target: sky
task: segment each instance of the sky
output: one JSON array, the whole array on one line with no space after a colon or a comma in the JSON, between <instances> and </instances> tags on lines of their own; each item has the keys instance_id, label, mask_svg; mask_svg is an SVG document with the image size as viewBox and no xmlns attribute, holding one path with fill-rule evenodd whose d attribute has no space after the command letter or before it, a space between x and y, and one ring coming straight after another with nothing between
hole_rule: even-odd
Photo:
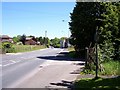
<instances>
[{"instance_id":1,"label":"sky","mask_svg":"<svg viewBox=\"0 0 120 90\"><path fill-rule=\"evenodd\" d=\"M73 10L75 6L75 2L2 2L2 34L11 36L11 37L19 35L23 35L24 34L28 36L31 35L38 37L42 36L43 38L45 35L45 31L47 31L47 37L51 39L55 37L59 37L58 38L62 37L66 37L70 36L70 33L69 26L68 22L70 22L70 14Z\"/></svg>"}]
</instances>

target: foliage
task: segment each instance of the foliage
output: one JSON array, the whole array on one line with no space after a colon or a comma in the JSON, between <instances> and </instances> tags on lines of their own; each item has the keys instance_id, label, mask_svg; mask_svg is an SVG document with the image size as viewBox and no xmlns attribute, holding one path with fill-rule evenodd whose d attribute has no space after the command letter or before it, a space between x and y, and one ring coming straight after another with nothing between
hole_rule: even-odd
<instances>
[{"instance_id":1,"label":"foliage","mask_svg":"<svg viewBox=\"0 0 120 90\"><path fill-rule=\"evenodd\" d=\"M50 41L48 37L43 37L43 43L48 46L50 45Z\"/></svg>"},{"instance_id":2,"label":"foliage","mask_svg":"<svg viewBox=\"0 0 120 90\"><path fill-rule=\"evenodd\" d=\"M44 38L46 37L36 37L36 40L40 42L41 45L45 45L45 43L48 47L50 45L50 41L48 37Z\"/></svg>"},{"instance_id":3,"label":"foliage","mask_svg":"<svg viewBox=\"0 0 120 90\"><path fill-rule=\"evenodd\" d=\"M13 42L15 43L20 42L21 35L18 35L13 37Z\"/></svg>"},{"instance_id":4,"label":"foliage","mask_svg":"<svg viewBox=\"0 0 120 90\"><path fill-rule=\"evenodd\" d=\"M30 51L37 50L45 48L45 46L40 45L42 46L38 45L14 45L10 48L5 49L6 53L11 53L24 52Z\"/></svg>"},{"instance_id":5,"label":"foliage","mask_svg":"<svg viewBox=\"0 0 120 90\"><path fill-rule=\"evenodd\" d=\"M15 48L13 47L9 48L6 48L5 51L7 53L16 53Z\"/></svg>"},{"instance_id":6,"label":"foliage","mask_svg":"<svg viewBox=\"0 0 120 90\"><path fill-rule=\"evenodd\" d=\"M2 49L2 42L0 42L0 49Z\"/></svg>"},{"instance_id":7,"label":"foliage","mask_svg":"<svg viewBox=\"0 0 120 90\"><path fill-rule=\"evenodd\" d=\"M82 89L83 90L88 90L86 89L91 90L101 90L105 89L114 90L120 90L120 86L119 81L120 83L120 77L115 77L113 78L97 78L99 79L92 78L94 79L90 78L77 80L74 84L73 90L78 90Z\"/></svg>"},{"instance_id":8,"label":"foliage","mask_svg":"<svg viewBox=\"0 0 120 90\"><path fill-rule=\"evenodd\" d=\"M24 33L20 38L20 40L23 44L24 45L25 45L26 37L26 35Z\"/></svg>"},{"instance_id":9,"label":"foliage","mask_svg":"<svg viewBox=\"0 0 120 90\"><path fill-rule=\"evenodd\" d=\"M55 38L50 40L51 42L51 44L52 46L57 48L60 47L60 39L56 37Z\"/></svg>"},{"instance_id":10,"label":"foliage","mask_svg":"<svg viewBox=\"0 0 120 90\"><path fill-rule=\"evenodd\" d=\"M81 2L77 2L75 7L74 8L73 12L71 14L71 22L69 22L70 28L72 34L70 39L70 43L75 46L75 50L80 57L85 58L85 48L87 47L91 48L95 47L96 43L98 44L98 57L100 62L98 63L101 63L105 61L116 60L120 60L120 24L119 26L120 20L120 2L96 2L98 3L91 2L87 2L85 3ZM94 71L94 63L91 63L90 68L88 69L93 68ZM87 63L90 64L90 63L91 62ZM94 59L93 61L95 61ZM86 66L88 66L87 64Z\"/></svg>"},{"instance_id":11,"label":"foliage","mask_svg":"<svg viewBox=\"0 0 120 90\"><path fill-rule=\"evenodd\" d=\"M12 46L13 45L9 42L3 42L2 44L2 48L6 48L4 49L8 48L11 48Z\"/></svg>"},{"instance_id":12,"label":"foliage","mask_svg":"<svg viewBox=\"0 0 120 90\"><path fill-rule=\"evenodd\" d=\"M102 63L104 69L101 73L100 71L100 74L105 75L120 75L120 61L114 61L110 60L112 61Z\"/></svg>"},{"instance_id":13,"label":"foliage","mask_svg":"<svg viewBox=\"0 0 120 90\"><path fill-rule=\"evenodd\" d=\"M110 2L108 3L104 3L100 4L102 5L104 9L104 13L101 14L102 18L103 16L103 21L104 21L102 26L100 26L99 33L99 37L100 35L99 40L100 38L99 43L99 45L102 52L101 53L106 57L102 59L104 60L109 59L109 60L113 59L115 60L119 60L120 58L119 59L120 51L119 53L120 47L120 36L119 21L119 11L117 7L119 6L116 6L120 3L116 3Z\"/></svg>"},{"instance_id":14,"label":"foliage","mask_svg":"<svg viewBox=\"0 0 120 90\"><path fill-rule=\"evenodd\" d=\"M3 42L2 45L2 52L6 51L4 52L8 53L12 53L23 52L36 50L45 48L45 46L40 45L42 46L38 45L15 45L9 42Z\"/></svg>"},{"instance_id":15,"label":"foliage","mask_svg":"<svg viewBox=\"0 0 120 90\"><path fill-rule=\"evenodd\" d=\"M42 46L44 43L44 41L42 37L39 37L38 40L38 42L39 40Z\"/></svg>"},{"instance_id":16,"label":"foliage","mask_svg":"<svg viewBox=\"0 0 120 90\"><path fill-rule=\"evenodd\" d=\"M75 47L76 53L77 51L79 55L80 54L81 57L85 57L85 47L89 47L90 45L91 44L92 44L91 47L94 47L95 43L95 42L94 38L97 25L95 24L97 23L96 18L100 17L99 16L98 13L99 15L99 8L97 8L101 6L100 5L99 3L90 2L92 3L86 2L87 3L77 2L75 7L73 11L73 13L71 13L71 22L69 23L71 32L72 34L70 39L70 43L74 45Z\"/></svg>"},{"instance_id":17,"label":"foliage","mask_svg":"<svg viewBox=\"0 0 120 90\"><path fill-rule=\"evenodd\" d=\"M5 53L15 52L15 50L13 46L10 42L3 42L2 45L2 52Z\"/></svg>"},{"instance_id":18,"label":"foliage","mask_svg":"<svg viewBox=\"0 0 120 90\"><path fill-rule=\"evenodd\" d=\"M116 61L111 60L103 62L101 64L102 69L100 71L99 69L99 73L98 71L99 75L120 75L120 61ZM84 70L80 73L83 74L95 74L95 70L93 69L94 70L86 69L82 69ZM95 66L93 65L91 66L95 68Z\"/></svg>"}]
</instances>

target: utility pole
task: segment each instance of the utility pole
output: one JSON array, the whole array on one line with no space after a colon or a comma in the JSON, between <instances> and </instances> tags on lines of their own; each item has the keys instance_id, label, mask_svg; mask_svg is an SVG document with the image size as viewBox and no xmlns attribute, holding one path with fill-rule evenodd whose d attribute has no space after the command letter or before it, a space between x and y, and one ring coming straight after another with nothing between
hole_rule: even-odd
<instances>
[{"instance_id":1,"label":"utility pole","mask_svg":"<svg viewBox=\"0 0 120 90\"><path fill-rule=\"evenodd\" d=\"M68 32L68 36L66 36L67 38L67 48L69 45L69 29ZM66 20L62 20L62 22L66 22ZM65 35L64 36L65 38Z\"/></svg>"},{"instance_id":2,"label":"utility pole","mask_svg":"<svg viewBox=\"0 0 120 90\"><path fill-rule=\"evenodd\" d=\"M45 31L45 47L47 43L46 39L47 37L47 31Z\"/></svg>"},{"instance_id":3,"label":"utility pole","mask_svg":"<svg viewBox=\"0 0 120 90\"><path fill-rule=\"evenodd\" d=\"M98 78L98 51L97 47L98 41L98 27L97 25L95 38L96 40L95 39L96 45L95 44L96 51L96 71L95 69L96 74L95 78Z\"/></svg>"}]
</instances>

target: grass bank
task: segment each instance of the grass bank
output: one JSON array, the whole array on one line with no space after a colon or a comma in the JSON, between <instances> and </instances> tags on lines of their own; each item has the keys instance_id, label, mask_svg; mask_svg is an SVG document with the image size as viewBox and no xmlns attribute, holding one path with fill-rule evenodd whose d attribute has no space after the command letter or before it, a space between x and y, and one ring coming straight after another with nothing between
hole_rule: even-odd
<instances>
[{"instance_id":1,"label":"grass bank","mask_svg":"<svg viewBox=\"0 0 120 90\"><path fill-rule=\"evenodd\" d=\"M9 53L13 53L24 52L37 50L45 48L45 46L41 45L13 45L12 48L6 49L6 52Z\"/></svg>"}]
</instances>

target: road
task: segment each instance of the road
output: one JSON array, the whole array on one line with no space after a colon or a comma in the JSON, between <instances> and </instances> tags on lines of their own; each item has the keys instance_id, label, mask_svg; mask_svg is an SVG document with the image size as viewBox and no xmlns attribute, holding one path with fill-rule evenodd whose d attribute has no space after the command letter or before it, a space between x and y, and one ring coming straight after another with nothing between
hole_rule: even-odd
<instances>
[{"instance_id":1,"label":"road","mask_svg":"<svg viewBox=\"0 0 120 90\"><path fill-rule=\"evenodd\" d=\"M2 88L41 88L50 87L54 87L58 86L59 88L59 85L56 85L56 83L64 79L65 80L74 81L72 80L76 78L76 74L72 74L71 72L73 72L81 67L78 65L73 64L76 63L80 63L81 62L76 61L70 61L69 58L62 57L59 53L62 52L67 52L63 49L48 48L48 49L32 51L33 52L20 53L12 54L2 55L2 64L1 62L2 70L2 74L0 77L1 78L2 76Z\"/></svg>"}]
</instances>

